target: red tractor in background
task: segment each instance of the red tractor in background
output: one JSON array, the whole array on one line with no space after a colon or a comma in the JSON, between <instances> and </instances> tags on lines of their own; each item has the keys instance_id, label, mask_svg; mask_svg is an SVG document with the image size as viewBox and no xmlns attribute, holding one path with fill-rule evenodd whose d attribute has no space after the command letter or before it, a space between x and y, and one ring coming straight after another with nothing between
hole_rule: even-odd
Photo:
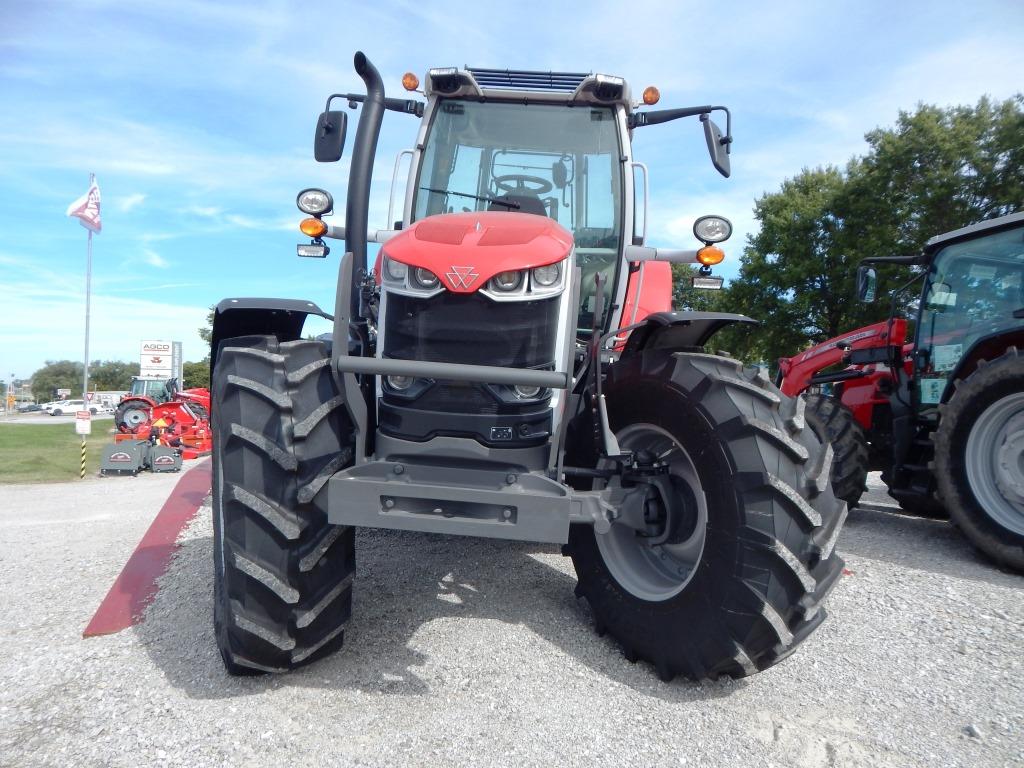
<instances>
[{"instance_id":1,"label":"red tractor in background","mask_svg":"<svg viewBox=\"0 0 1024 768\"><path fill-rule=\"evenodd\" d=\"M860 299L874 300L876 274L869 264L899 264L924 268L905 287L923 282L914 320L913 338L907 342L908 320L896 316L896 292L888 320L850 332L780 361L779 386L786 394L806 393L808 421L833 445L832 481L835 494L855 507L863 491L868 470L880 470L891 495L907 511L930 516L949 516L980 550L1003 566L1024 571L1024 358L1017 350L1024 347L1024 213L1015 213L931 238L920 256L865 259L857 276ZM846 369L827 371L844 362Z\"/></svg>"},{"instance_id":2,"label":"red tractor in background","mask_svg":"<svg viewBox=\"0 0 1024 768\"><path fill-rule=\"evenodd\" d=\"M208 419L210 411L210 391L206 388L192 388L179 391L177 378L166 379L162 378L133 377L130 391L122 397L115 412L115 426L120 433L134 433L151 423L154 419L153 409L160 405L173 404L178 405L187 404L191 416L196 419Z\"/></svg>"},{"instance_id":3,"label":"red tractor in background","mask_svg":"<svg viewBox=\"0 0 1024 768\"><path fill-rule=\"evenodd\" d=\"M210 391L206 388L194 388L178 391L176 378L166 379L159 378L133 377L130 391L121 400L116 410L114 419L117 432L115 440L146 439L153 437L159 442L170 447L181 448L184 459L194 458L211 452L212 436L209 420L211 403Z\"/></svg>"}]
</instances>

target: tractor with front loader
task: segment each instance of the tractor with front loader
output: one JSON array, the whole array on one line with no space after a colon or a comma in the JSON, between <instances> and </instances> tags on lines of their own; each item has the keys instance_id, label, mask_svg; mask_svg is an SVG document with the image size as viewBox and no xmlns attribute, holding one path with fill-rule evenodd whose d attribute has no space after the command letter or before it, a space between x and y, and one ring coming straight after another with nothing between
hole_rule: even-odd
<instances>
[{"instance_id":1,"label":"tractor with front loader","mask_svg":"<svg viewBox=\"0 0 1024 768\"><path fill-rule=\"evenodd\" d=\"M950 517L978 549L1003 567L1024 571L1024 358L1018 350L1024 348L1024 213L1013 213L931 238L918 256L865 258L858 277L859 299L874 300L877 278L873 264L895 264L919 268L907 284L893 293L888 320L843 334L779 362L781 391L794 396L806 391L808 418L820 435L832 442L834 454L832 477L835 494L854 507L859 499L869 470L880 470L891 494L905 510L919 514ZM913 337L907 341L908 321L897 312L901 296L921 284L913 318Z\"/></svg>"},{"instance_id":2,"label":"tractor with front loader","mask_svg":"<svg viewBox=\"0 0 1024 768\"><path fill-rule=\"evenodd\" d=\"M623 78L598 74L445 68L402 79L420 98L388 98L376 68L359 52L353 62L367 93L331 95L317 125L313 155L326 163L342 157L347 112L330 108L335 98L361 109L350 166L344 225L328 223L334 200L326 190L306 189L297 197L308 242L298 245L298 256L326 258L331 240L344 238L333 315L306 300L228 298L217 306L213 327L215 631L223 662L232 674L285 671L310 662L339 647L351 612L357 526L555 543L571 558L597 631L615 637L629 661L648 660L662 679L741 677L767 668L789 655L825 618L822 602L843 570L834 546L847 511L829 487L831 454L807 426L803 399L786 397L757 369L705 351L706 342L725 324L754 322L740 315L671 311L671 262L699 264L699 278L709 282L732 226L720 216L701 217L693 228L701 248L667 249L646 245L647 168L632 158L632 132L686 117L700 120L714 167L728 177L731 124L724 106L652 109L659 96L652 87L636 102ZM384 111L421 119L410 159L401 217L382 230L368 230L371 172ZM303 323L312 314L334 322L330 338L304 339ZM382 246L372 268L366 259L369 241ZM727 117L724 134L710 117L719 111Z\"/></svg>"}]
</instances>

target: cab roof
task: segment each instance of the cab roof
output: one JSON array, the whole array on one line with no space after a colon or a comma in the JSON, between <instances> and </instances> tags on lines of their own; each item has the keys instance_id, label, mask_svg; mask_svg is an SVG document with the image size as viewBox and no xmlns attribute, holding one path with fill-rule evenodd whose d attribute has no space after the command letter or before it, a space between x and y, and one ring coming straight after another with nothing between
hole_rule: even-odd
<instances>
[{"instance_id":1,"label":"cab roof","mask_svg":"<svg viewBox=\"0 0 1024 768\"><path fill-rule=\"evenodd\" d=\"M424 81L424 92L427 97L472 98L518 101L539 101L569 104L596 104L605 105L622 104L628 112L633 106L629 86L623 78L604 74L452 67L430 69Z\"/></svg>"},{"instance_id":2,"label":"cab roof","mask_svg":"<svg viewBox=\"0 0 1024 768\"><path fill-rule=\"evenodd\" d=\"M924 248L924 253L930 256L940 248L957 241L969 239L981 235L1001 230L1024 222L1024 212L1018 212L973 224L950 232L935 236L927 241Z\"/></svg>"}]
</instances>

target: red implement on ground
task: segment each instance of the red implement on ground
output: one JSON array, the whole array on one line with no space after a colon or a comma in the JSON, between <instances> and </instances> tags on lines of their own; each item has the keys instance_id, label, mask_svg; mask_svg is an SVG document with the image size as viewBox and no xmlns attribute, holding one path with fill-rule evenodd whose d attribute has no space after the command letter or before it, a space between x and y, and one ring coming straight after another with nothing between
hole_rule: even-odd
<instances>
[{"instance_id":1,"label":"red implement on ground","mask_svg":"<svg viewBox=\"0 0 1024 768\"><path fill-rule=\"evenodd\" d=\"M182 391L176 389L176 380L157 381L135 378L132 384L132 389L120 402L115 415L116 434L115 441L155 438L162 445L181 449L183 458L190 459L209 454L212 449L210 418L210 391L206 388L192 388Z\"/></svg>"}]
</instances>

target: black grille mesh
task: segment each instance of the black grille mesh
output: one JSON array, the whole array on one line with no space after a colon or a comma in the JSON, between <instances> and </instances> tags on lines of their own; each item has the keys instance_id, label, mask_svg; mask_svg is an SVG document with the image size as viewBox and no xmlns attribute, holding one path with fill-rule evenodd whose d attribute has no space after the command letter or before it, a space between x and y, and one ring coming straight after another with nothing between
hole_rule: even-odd
<instances>
[{"instance_id":1,"label":"black grille mesh","mask_svg":"<svg viewBox=\"0 0 1024 768\"><path fill-rule=\"evenodd\" d=\"M390 358L509 367L541 367L553 364L557 331L558 297L537 301L497 302L476 294L456 294L446 291L428 299L389 294L385 320L384 356Z\"/></svg>"}]
</instances>

